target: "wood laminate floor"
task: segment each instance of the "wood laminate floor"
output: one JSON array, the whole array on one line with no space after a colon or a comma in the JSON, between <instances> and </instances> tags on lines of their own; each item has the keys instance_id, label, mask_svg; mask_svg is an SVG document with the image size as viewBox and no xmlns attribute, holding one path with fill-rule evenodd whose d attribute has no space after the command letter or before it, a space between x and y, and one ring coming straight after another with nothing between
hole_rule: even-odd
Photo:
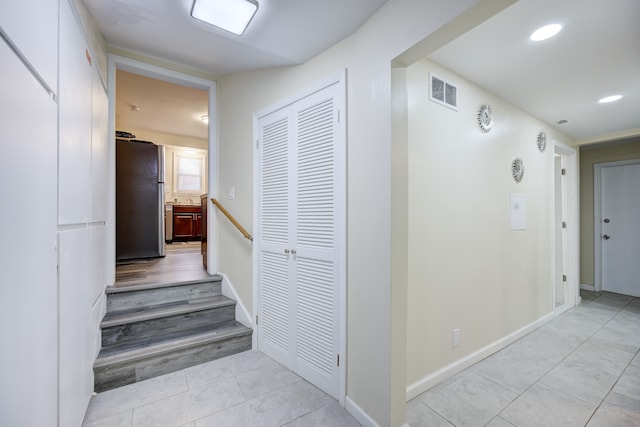
<instances>
[{"instance_id":1,"label":"wood laminate floor","mask_svg":"<svg viewBox=\"0 0 640 427\"><path fill-rule=\"evenodd\" d=\"M117 263L115 287L119 287L155 283L164 283L202 279L210 277L203 265L200 249L200 241L197 242L176 242L166 245L166 256L162 258L153 258L149 259L125 261Z\"/></svg>"}]
</instances>

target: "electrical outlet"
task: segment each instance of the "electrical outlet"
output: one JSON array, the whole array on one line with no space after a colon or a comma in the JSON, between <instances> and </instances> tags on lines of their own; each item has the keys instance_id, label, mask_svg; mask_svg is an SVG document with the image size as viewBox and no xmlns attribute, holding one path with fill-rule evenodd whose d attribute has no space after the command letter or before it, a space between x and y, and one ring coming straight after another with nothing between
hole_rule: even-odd
<instances>
[{"instance_id":1,"label":"electrical outlet","mask_svg":"<svg viewBox=\"0 0 640 427\"><path fill-rule=\"evenodd\" d=\"M460 329L454 329L452 332L452 348L455 348L459 346L460 340Z\"/></svg>"}]
</instances>

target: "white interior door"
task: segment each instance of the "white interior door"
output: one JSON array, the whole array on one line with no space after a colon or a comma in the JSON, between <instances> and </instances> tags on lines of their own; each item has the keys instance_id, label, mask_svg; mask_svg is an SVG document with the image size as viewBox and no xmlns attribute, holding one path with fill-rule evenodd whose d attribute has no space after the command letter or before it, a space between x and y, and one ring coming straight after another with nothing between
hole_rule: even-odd
<instances>
[{"instance_id":1,"label":"white interior door","mask_svg":"<svg viewBox=\"0 0 640 427\"><path fill-rule=\"evenodd\" d=\"M344 175L340 156L344 151L344 137L340 135L339 112L339 84L334 84L310 94L258 119L260 170L258 256L258 349L275 359L332 396L339 397L340 370L337 363L340 345L341 318L340 311L342 248L343 197Z\"/></svg>"},{"instance_id":2,"label":"white interior door","mask_svg":"<svg viewBox=\"0 0 640 427\"><path fill-rule=\"evenodd\" d=\"M602 167L601 172L601 220L602 290L640 297L640 163L606 167Z\"/></svg>"},{"instance_id":3,"label":"white interior door","mask_svg":"<svg viewBox=\"0 0 640 427\"><path fill-rule=\"evenodd\" d=\"M260 193L260 229L259 240L260 254L258 262L259 314L258 329L258 348L285 366L290 366L289 358L295 343L290 340L295 336L292 332L293 318L290 308L294 303L291 290L295 286L290 273L290 243L293 237L293 229L291 225L290 190L290 161L289 148L292 137L291 114L290 109L284 109L275 112L259 121L260 133L261 184Z\"/></svg>"}]
</instances>

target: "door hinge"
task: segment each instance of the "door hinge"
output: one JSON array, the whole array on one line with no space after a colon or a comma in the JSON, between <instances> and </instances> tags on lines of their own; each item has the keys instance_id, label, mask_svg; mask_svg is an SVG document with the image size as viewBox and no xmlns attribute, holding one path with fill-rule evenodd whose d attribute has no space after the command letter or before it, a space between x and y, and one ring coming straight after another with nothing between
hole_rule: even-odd
<instances>
[{"instance_id":1,"label":"door hinge","mask_svg":"<svg viewBox=\"0 0 640 427\"><path fill-rule=\"evenodd\" d=\"M567 224L564 220L562 223L562 228L565 229L567 228Z\"/></svg>"},{"instance_id":2,"label":"door hinge","mask_svg":"<svg viewBox=\"0 0 640 427\"><path fill-rule=\"evenodd\" d=\"M255 321L256 327L258 324L258 315L256 315Z\"/></svg>"},{"instance_id":3,"label":"door hinge","mask_svg":"<svg viewBox=\"0 0 640 427\"><path fill-rule=\"evenodd\" d=\"M561 170L561 175L564 175L562 176L566 175L566 170L567 169L563 168Z\"/></svg>"},{"instance_id":4,"label":"door hinge","mask_svg":"<svg viewBox=\"0 0 640 427\"><path fill-rule=\"evenodd\" d=\"M259 140L256 140L256 149L259 150Z\"/></svg>"},{"instance_id":5,"label":"door hinge","mask_svg":"<svg viewBox=\"0 0 640 427\"><path fill-rule=\"evenodd\" d=\"M564 275L562 276L563 282L566 282L567 281L567 277L568 276Z\"/></svg>"},{"instance_id":6,"label":"door hinge","mask_svg":"<svg viewBox=\"0 0 640 427\"><path fill-rule=\"evenodd\" d=\"M338 108L337 113L337 120L339 124L340 122L340 111Z\"/></svg>"},{"instance_id":7,"label":"door hinge","mask_svg":"<svg viewBox=\"0 0 640 427\"><path fill-rule=\"evenodd\" d=\"M340 364L340 356L341 355L337 354L337 365L339 368Z\"/></svg>"}]
</instances>

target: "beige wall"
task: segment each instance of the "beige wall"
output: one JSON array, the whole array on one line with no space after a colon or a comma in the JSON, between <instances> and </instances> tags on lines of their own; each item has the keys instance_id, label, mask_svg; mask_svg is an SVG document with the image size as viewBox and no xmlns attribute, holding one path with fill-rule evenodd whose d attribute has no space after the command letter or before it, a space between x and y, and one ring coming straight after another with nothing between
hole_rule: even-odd
<instances>
[{"instance_id":1,"label":"beige wall","mask_svg":"<svg viewBox=\"0 0 640 427\"><path fill-rule=\"evenodd\" d=\"M594 268L594 164L631 159L640 159L640 137L635 137L624 141L603 146L598 145L593 147L586 145L581 147L580 154L580 268L580 284L595 286Z\"/></svg>"},{"instance_id":2,"label":"beige wall","mask_svg":"<svg viewBox=\"0 0 640 427\"><path fill-rule=\"evenodd\" d=\"M253 136L253 113L295 93L338 70L347 68L348 140L347 178L348 182L347 256L348 318L347 397L358 406L376 423L382 426L400 426L404 420L404 393L391 392L392 374L397 372L396 364L403 360L405 348L392 347L392 337L405 332L391 318L392 307L390 301L403 298L402 284L391 290L391 61L475 2L471 0L453 2L398 0L391 0L353 35L302 66L223 76L218 80L219 140L219 191L226 206L244 224L253 224L253 162L255 142ZM221 220L219 238L219 269L228 276L246 307L253 313L253 266L252 249L249 243ZM225 200L229 185L236 188L235 200Z\"/></svg>"},{"instance_id":3,"label":"beige wall","mask_svg":"<svg viewBox=\"0 0 640 427\"><path fill-rule=\"evenodd\" d=\"M553 271L553 200L554 152L552 140L571 144L571 139L503 100L432 62L422 60L409 67L407 81L409 114L408 271L407 381L409 385L419 383L429 375L539 319L552 311ZM458 85L459 112L429 101L429 71ZM524 194L527 198L527 230L510 231L510 193ZM476 113L481 104L491 104L496 122L491 132L483 134L477 126ZM524 178L519 184L513 180L510 169L511 160L522 157L525 167ZM538 131L546 131L550 143L542 154L535 145ZM452 349L452 329L460 329L460 346Z\"/></svg>"}]
</instances>

